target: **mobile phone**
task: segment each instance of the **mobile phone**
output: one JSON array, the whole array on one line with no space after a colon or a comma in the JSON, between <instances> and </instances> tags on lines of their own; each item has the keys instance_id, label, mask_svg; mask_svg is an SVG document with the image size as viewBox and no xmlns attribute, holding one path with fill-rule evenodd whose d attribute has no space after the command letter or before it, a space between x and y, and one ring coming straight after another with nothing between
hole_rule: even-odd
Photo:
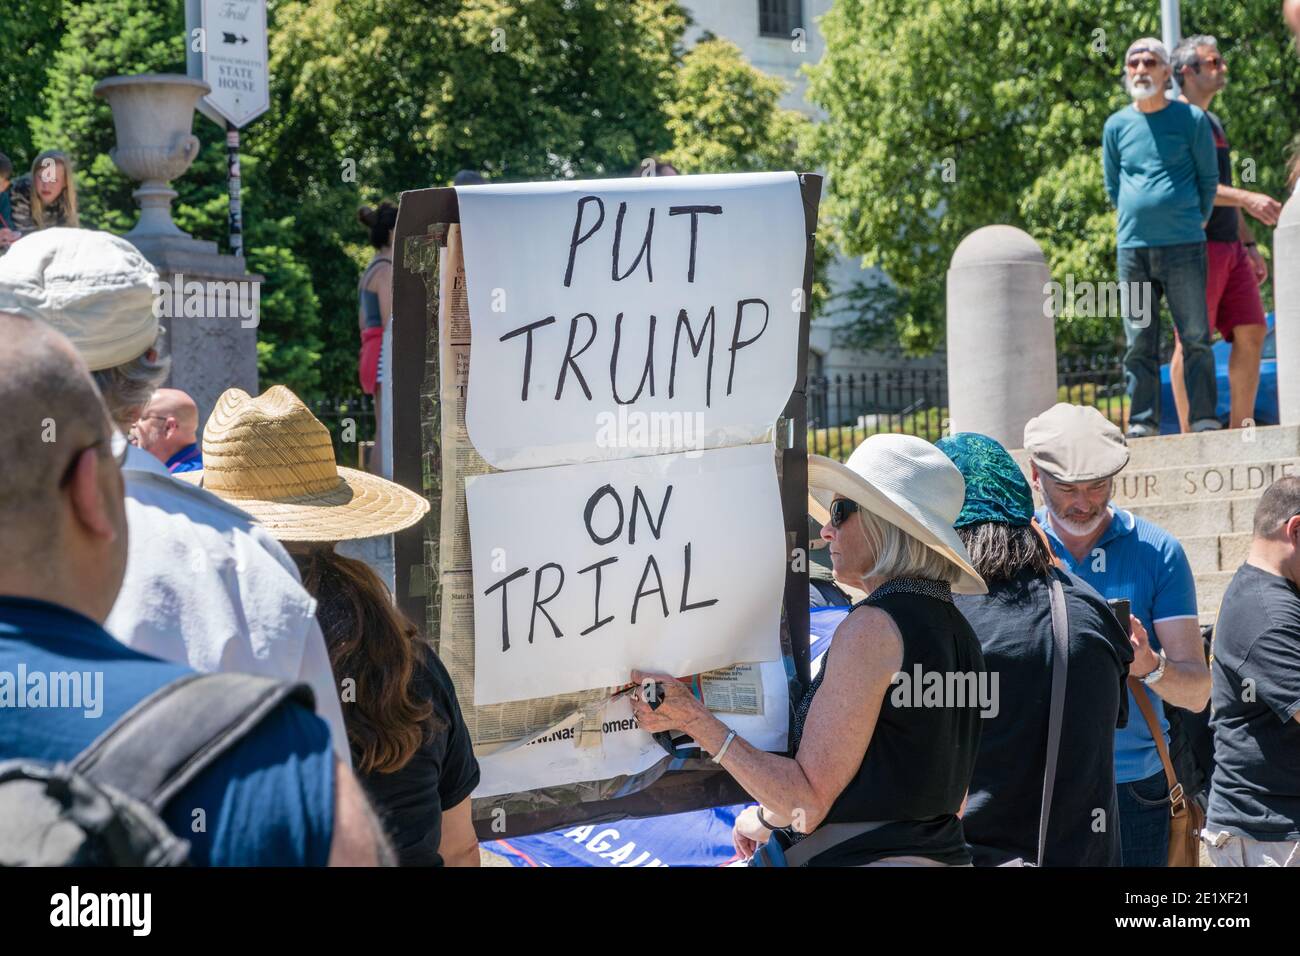
<instances>
[{"instance_id":1,"label":"mobile phone","mask_svg":"<svg viewBox=\"0 0 1300 956\"><path fill-rule=\"evenodd\" d=\"M1109 606L1120 624L1125 635L1129 635L1131 631L1131 607L1129 599L1116 599L1108 601Z\"/></svg>"}]
</instances>

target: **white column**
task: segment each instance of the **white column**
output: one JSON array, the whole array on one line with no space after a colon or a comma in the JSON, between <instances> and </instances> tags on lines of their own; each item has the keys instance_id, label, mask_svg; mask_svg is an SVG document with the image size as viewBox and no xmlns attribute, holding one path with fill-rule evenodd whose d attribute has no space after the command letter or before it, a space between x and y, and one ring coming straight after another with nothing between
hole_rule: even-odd
<instances>
[{"instance_id":1,"label":"white column","mask_svg":"<svg viewBox=\"0 0 1300 956\"><path fill-rule=\"evenodd\" d=\"M1022 447L1024 424L1057 402L1057 376L1054 320L1049 284L1051 279L1042 250L1031 236L1016 227L997 225L980 228L966 237L954 252L947 276L947 356L950 433L973 431L992 437L1010 449Z\"/></svg>"},{"instance_id":2,"label":"white column","mask_svg":"<svg viewBox=\"0 0 1300 956\"><path fill-rule=\"evenodd\" d=\"M1275 313L1275 330L1280 421L1284 425L1300 425L1300 200L1293 194L1284 207L1274 234L1273 276Z\"/></svg>"}]
</instances>

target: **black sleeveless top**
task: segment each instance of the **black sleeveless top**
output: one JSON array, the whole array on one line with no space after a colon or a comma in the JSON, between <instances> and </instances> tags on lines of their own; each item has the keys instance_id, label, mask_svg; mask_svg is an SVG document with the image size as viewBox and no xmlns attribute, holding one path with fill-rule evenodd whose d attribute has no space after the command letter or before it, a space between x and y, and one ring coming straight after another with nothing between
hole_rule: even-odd
<instances>
[{"instance_id":1,"label":"black sleeveless top","mask_svg":"<svg viewBox=\"0 0 1300 956\"><path fill-rule=\"evenodd\" d=\"M823 823L892 822L818 853L809 866L858 866L889 856L916 855L955 865L971 863L957 814L969 786L979 746L981 713L996 687L988 680L978 638L953 602L949 586L944 582L898 577L885 583L853 608L870 605L889 613L902 636L903 665L887 690L871 740L858 771L833 804ZM830 662L829 650L821 669L796 709L791 752L796 754L809 708ZM794 833L789 841L796 842L804 837Z\"/></svg>"}]
</instances>

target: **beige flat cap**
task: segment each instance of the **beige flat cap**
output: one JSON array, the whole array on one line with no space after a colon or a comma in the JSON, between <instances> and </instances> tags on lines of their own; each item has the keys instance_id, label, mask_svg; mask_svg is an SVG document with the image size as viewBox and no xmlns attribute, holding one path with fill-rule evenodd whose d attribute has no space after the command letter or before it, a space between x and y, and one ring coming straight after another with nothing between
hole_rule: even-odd
<instances>
[{"instance_id":1,"label":"beige flat cap","mask_svg":"<svg viewBox=\"0 0 1300 956\"><path fill-rule=\"evenodd\" d=\"M1024 448L1039 469L1058 481L1068 483L1093 481L1114 475L1127 465L1130 453L1122 431L1093 407L1059 403L1027 423L1024 433Z\"/></svg>"}]
</instances>

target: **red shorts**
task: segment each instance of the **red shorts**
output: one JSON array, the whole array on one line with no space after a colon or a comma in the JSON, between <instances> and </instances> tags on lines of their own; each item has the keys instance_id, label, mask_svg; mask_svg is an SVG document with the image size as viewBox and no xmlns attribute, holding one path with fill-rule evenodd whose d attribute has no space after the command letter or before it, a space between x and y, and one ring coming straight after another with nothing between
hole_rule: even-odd
<instances>
[{"instance_id":1,"label":"red shorts","mask_svg":"<svg viewBox=\"0 0 1300 956\"><path fill-rule=\"evenodd\" d=\"M376 388L383 331L380 327L365 328L361 334L362 341L359 357L359 377L363 392L368 395L374 395Z\"/></svg>"},{"instance_id":2,"label":"red shorts","mask_svg":"<svg viewBox=\"0 0 1300 956\"><path fill-rule=\"evenodd\" d=\"M1229 242L1207 241L1207 273L1206 292L1210 329L1217 330L1225 341L1232 342L1235 327L1249 325L1267 325L1259 290L1253 267L1242 242Z\"/></svg>"}]
</instances>

